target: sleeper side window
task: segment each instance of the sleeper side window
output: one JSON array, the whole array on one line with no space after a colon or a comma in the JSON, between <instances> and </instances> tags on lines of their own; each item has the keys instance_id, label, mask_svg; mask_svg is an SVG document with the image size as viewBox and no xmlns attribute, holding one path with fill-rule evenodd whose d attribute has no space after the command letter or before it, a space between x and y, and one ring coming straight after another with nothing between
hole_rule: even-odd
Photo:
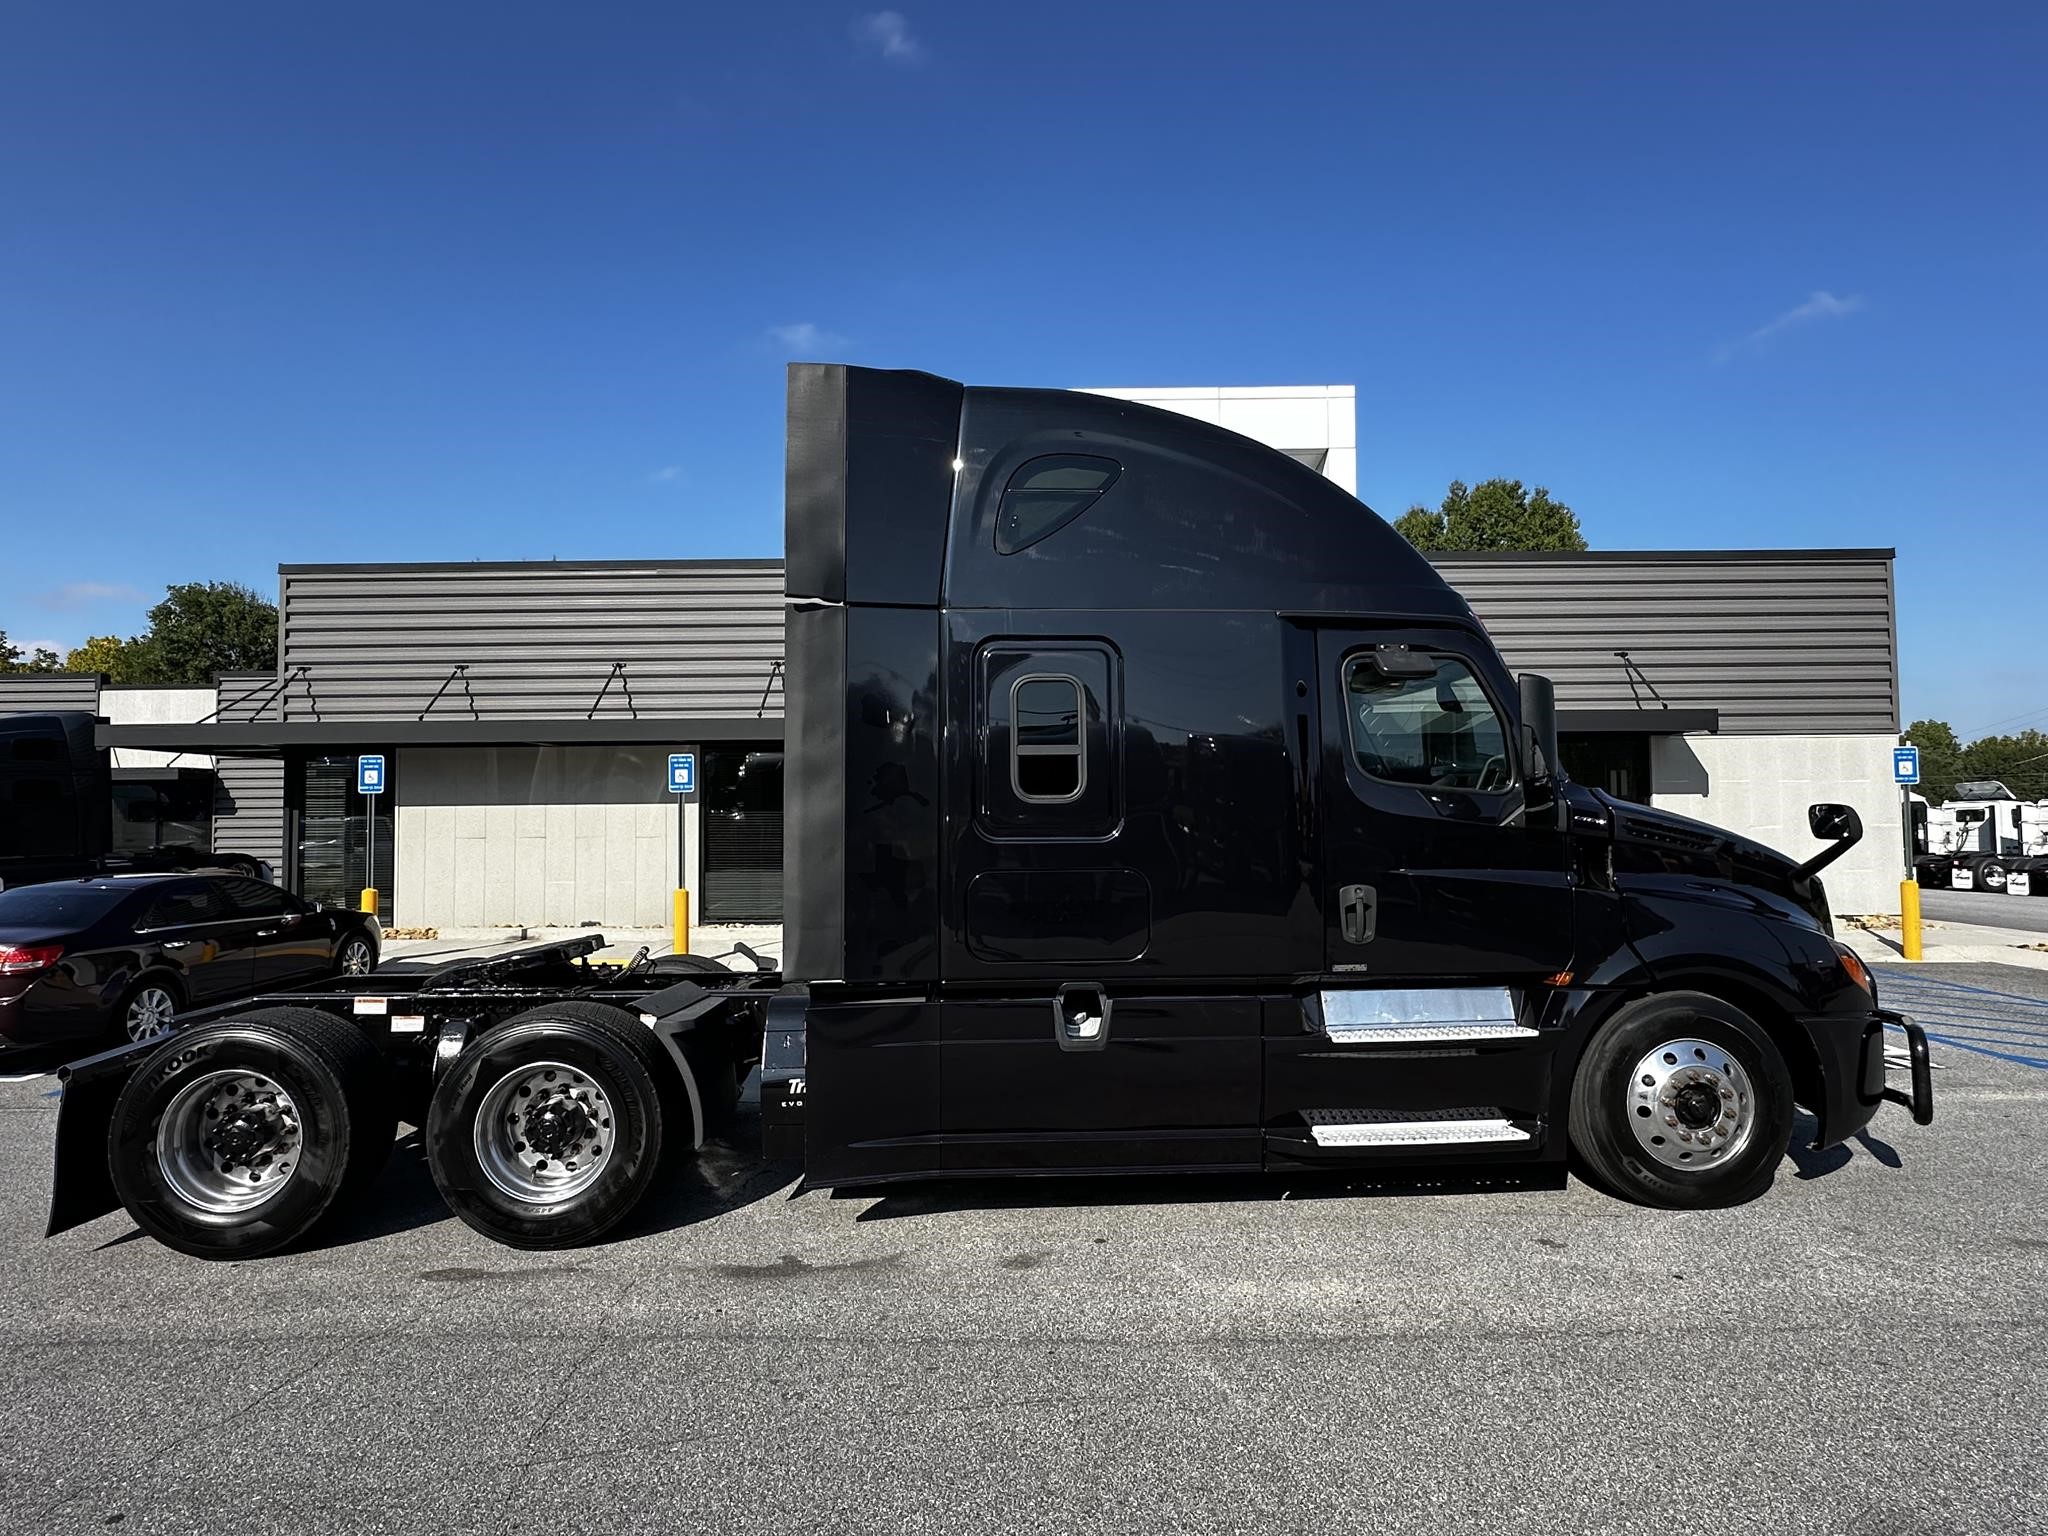
<instances>
[{"instance_id":1,"label":"sleeper side window","mask_svg":"<svg viewBox=\"0 0 2048 1536\"><path fill-rule=\"evenodd\" d=\"M1117 825L1119 780L1115 656L1105 645L1064 641L1030 642L1001 641L983 647L977 671L981 713L978 814L984 829L995 836L1091 838L1111 834Z\"/></svg>"},{"instance_id":2,"label":"sleeper side window","mask_svg":"<svg viewBox=\"0 0 2048 1536\"><path fill-rule=\"evenodd\" d=\"M1378 780L1426 788L1500 792L1512 787L1514 773L1506 724L1465 662L1453 656L1433 656L1434 671L1426 675L1388 676L1369 653L1351 656L1345 663L1344 691L1352 751L1359 769Z\"/></svg>"},{"instance_id":3,"label":"sleeper side window","mask_svg":"<svg viewBox=\"0 0 2048 1536\"><path fill-rule=\"evenodd\" d=\"M1017 468L1006 485L997 510L995 539L998 554L1012 555L1038 542L1080 517L1115 483L1122 471L1116 461L1092 455L1055 454L1032 458Z\"/></svg>"}]
</instances>

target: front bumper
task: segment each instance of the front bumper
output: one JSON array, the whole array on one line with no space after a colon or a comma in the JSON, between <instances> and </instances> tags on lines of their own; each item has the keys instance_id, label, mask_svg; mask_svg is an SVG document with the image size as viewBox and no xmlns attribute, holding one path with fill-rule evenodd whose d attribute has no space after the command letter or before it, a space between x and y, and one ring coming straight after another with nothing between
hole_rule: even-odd
<instances>
[{"instance_id":1,"label":"front bumper","mask_svg":"<svg viewBox=\"0 0 2048 1536\"><path fill-rule=\"evenodd\" d=\"M1909 1017L1889 1010L1878 1010L1882 1023L1895 1026L1904 1031L1907 1041L1911 1087L1909 1092L1885 1086L1881 1094L1885 1101L1903 1105L1910 1109L1915 1123L1925 1125L1933 1121L1934 1111L1930 1060L1925 1030Z\"/></svg>"},{"instance_id":2,"label":"front bumper","mask_svg":"<svg viewBox=\"0 0 2048 1536\"><path fill-rule=\"evenodd\" d=\"M1913 1019L1890 1010L1868 1007L1802 1018L1800 1022L1811 1048L1818 1081L1807 1083L1801 1102L1817 1116L1818 1129L1812 1146L1818 1149L1843 1142L1866 1127L1888 1101L1907 1106L1918 1124L1929 1124L1933 1117L1933 1099L1925 1033ZM1910 1092L1888 1087L1885 1051L1888 1025L1905 1033L1912 1084Z\"/></svg>"}]
</instances>

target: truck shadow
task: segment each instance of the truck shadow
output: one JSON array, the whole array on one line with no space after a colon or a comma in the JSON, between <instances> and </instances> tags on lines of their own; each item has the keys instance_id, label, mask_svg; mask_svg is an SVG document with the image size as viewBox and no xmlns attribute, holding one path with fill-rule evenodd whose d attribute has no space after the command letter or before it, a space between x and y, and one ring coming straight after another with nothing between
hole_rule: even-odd
<instances>
[{"instance_id":1,"label":"truck shadow","mask_svg":"<svg viewBox=\"0 0 2048 1536\"><path fill-rule=\"evenodd\" d=\"M1895 1170L1903 1169L1903 1160L1895 1147L1871 1134L1868 1128L1858 1131L1851 1140L1817 1151L1810 1146L1819 1126L1814 1116L1801 1112L1796 1115L1792 1141L1787 1155L1796 1168L1796 1177L1803 1182L1821 1179L1847 1166L1856 1159L1852 1144L1859 1146L1886 1169Z\"/></svg>"},{"instance_id":2,"label":"truck shadow","mask_svg":"<svg viewBox=\"0 0 2048 1536\"><path fill-rule=\"evenodd\" d=\"M967 1211L1260 1203L1288 1200L1398 1198L1563 1190L1569 1181L1565 1168L1548 1166L1451 1173L1444 1169L1378 1170L1365 1177L1358 1170L1284 1173L1083 1175L1041 1178L938 1179L881 1193L869 1188L832 1191L832 1199L871 1199L874 1203L854 1219L864 1223Z\"/></svg>"}]
</instances>

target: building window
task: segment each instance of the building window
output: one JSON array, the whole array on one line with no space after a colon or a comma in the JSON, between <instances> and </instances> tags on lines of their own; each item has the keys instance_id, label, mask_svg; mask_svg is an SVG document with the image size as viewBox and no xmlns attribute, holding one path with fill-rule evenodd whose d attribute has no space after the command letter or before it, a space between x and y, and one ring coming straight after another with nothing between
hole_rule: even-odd
<instances>
[{"instance_id":1,"label":"building window","mask_svg":"<svg viewBox=\"0 0 2048 1536\"><path fill-rule=\"evenodd\" d=\"M1559 745L1564 771L1573 781L1603 790L1617 798L1641 804L1652 803L1650 738L1645 734L1569 733L1560 736Z\"/></svg>"},{"instance_id":2,"label":"building window","mask_svg":"<svg viewBox=\"0 0 2048 1536\"><path fill-rule=\"evenodd\" d=\"M704 922L778 923L782 920L783 808L783 754L779 751L709 751L702 754L703 781L701 807L703 883L701 917Z\"/></svg>"},{"instance_id":3,"label":"building window","mask_svg":"<svg viewBox=\"0 0 2048 1536\"><path fill-rule=\"evenodd\" d=\"M217 783L211 773L181 772L171 780L117 781L112 785L112 824L110 846L113 852L132 852L174 847L207 850L211 849L211 816Z\"/></svg>"},{"instance_id":4,"label":"building window","mask_svg":"<svg viewBox=\"0 0 2048 1536\"><path fill-rule=\"evenodd\" d=\"M1040 541L1081 516L1119 479L1121 468L1114 460L1088 455L1058 454L1029 459L1014 472L1005 488L998 509L995 538L997 552L1006 555L1016 553Z\"/></svg>"},{"instance_id":5,"label":"building window","mask_svg":"<svg viewBox=\"0 0 2048 1536\"><path fill-rule=\"evenodd\" d=\"M1388 676L1377 667L1371 655L1355 655L1345 665L1345 695L1354 757L1360 769L1374 778L1417 787L1499 792L1511 787L1514 777L1505 724L1484 690L1465 663L1453 656L1434 656L1434 673L1421 676Z\"/></svg>"},{"instance_id":6,"label":"building window","mask_svg":"<svg viewBox=\"0 0 2048 1536\"><path fill-rule=\"evenodd\" d=\"M306 757L295 764L288 789L296 812L295 892L306 899L349 908L358 906L361 891L374 883L380 892L380 919L389 922L395 878L392 791L368 798L356 793L356 754ZM457 878L476 878L479 872L463 871Z\"/></svg>"}]
</instances>

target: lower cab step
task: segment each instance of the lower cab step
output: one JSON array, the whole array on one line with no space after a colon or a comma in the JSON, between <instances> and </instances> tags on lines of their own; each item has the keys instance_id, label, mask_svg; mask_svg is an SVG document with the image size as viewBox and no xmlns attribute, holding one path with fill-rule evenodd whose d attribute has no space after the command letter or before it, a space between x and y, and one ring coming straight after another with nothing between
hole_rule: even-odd
<instances>
[{"instance_id":1,"label":"lower cab step","mask_svg":"<svg viewBox=\"0 0 2048 1536\"><path fill-rule=\"evenodd\" d=\"M1471 1145L1530 1141L1530 1132L1501 1114L1497 1107L1488 1106L1405 1115L1379 1110L1347 1109L1302 1111L1315 1145L1328 1148Z\"/></svg>"}]
</instances>

